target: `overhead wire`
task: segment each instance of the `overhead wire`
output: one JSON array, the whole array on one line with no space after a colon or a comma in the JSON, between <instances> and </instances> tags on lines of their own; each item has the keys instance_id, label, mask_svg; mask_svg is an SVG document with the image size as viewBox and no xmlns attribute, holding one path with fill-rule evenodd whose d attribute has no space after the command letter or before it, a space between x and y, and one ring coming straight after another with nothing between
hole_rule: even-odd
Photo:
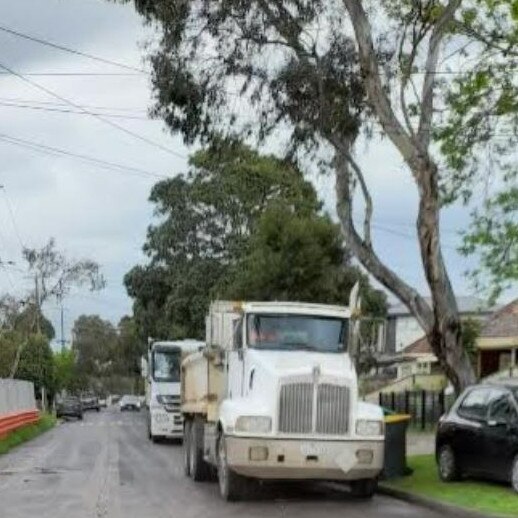
<instances>
[{"instance_id":1,"label":"overhead wire","mask_svg":"<svg viewBox=\"0 0 518 518\"><path fill-rule=\"evenodd\" d=\"M81 105L74 102L56 93L52 90L30 79L19 73L2 63L0 63L0 68L10 73L16 77L30 85L63 102L118 130L139 140L179 158L186 159L187 157L169 148L146 137L124 127L94 112L89 111Z\"/></svg>"},{"instance_id":2,"label":"overhead wire","mask_svg":"<svg viewBox=\"0 0 518 518\"><path fill-rule=\"evenodd\" d=\"M11 35L46 46L72 54L81 56L95 61L125 69L139 72L143 74L148 74L148 72L142 68L115 61L82 51L57 43L30 35L5 26L0 26L0 30Z\"/></svg>"},{"instance_id":3,"label":"overhead wire","mask_svg":"<svg viewBox=\"0 0 518 518\"><path fill-rule=\"evenodd\" d=\"M150 171L143 169L125 165L97 158L90 155L86 155L43 144L38 143L24 139L17 138L0 132L0 140L11 144L30 149L47 154L67 156L97 165L101 167L121 173L138 174L136 175L165 179L171 178L170 176L156 172Z\"/></svg>"},{"instance_id":4,"label":"overhead wire","mask_svg":"<svg viewBox=\"0 0 518 518\"><path fill-rule=\"evenodd\" d=\"M71 114L86 116L91 115L81 111L63 108L15 103L0 101L0 106L15 108L26 109L58 113ZM139 120L143 121L154 122L153 119L144 116L124 114L118 114L99 112L90 112L93 114L109 118L115 118L129 120Z\"/></svg>"},{"instance_id":5,"label":"overhead wire","mask_svg":"<svg viewBox=\"0 0 518 518\"><path fill-rule=\"evenodd\" d=\"M140 73L120 73L98 72L24 72L23 75L28 76L56 77L123 77L143 77ZM0 75L9 75L9 73L4 71L2 73L0 70Z\"/></svg>"},{"instance_id":6,"label":"overhead wire","mask_svg":"<svg viewBox=\"0 0 518 518\"><path fill-rule=\"evenodd\" d=\"M67 106L67 103L61 102L54 100L44 100L7 97L0 97L0 101L7 102L29 104L41 105L60 106ZM134 112L147 113L147 109L143 107L128 107L106 106L95 105L85 104L81 104L84 108L100 110L120 111L127 112Z\"/></svg>"}]
</instances>

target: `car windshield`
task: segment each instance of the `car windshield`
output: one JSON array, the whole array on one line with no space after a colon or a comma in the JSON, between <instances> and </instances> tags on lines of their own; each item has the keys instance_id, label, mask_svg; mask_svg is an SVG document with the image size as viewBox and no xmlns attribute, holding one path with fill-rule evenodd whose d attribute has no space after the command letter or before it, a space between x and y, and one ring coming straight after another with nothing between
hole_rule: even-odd
<instances>
[{"instance_id":1,"label":"car windshield","mask_svg":"<svg viewBox=\"0 0 518 518\"><path fill-rule=\"evenodd\" d=\"M247 319L247 340L249 347L260 349L291 350L304 350L322 352L342 352L347 350L348 320L344 318L335 318L315 316L286 314L282 315L276 314L250 314Z\"/></svg>"},{"instance_id":2,"label":"car windshield","mask_svg":"<svg viewBox=\"0 0 518 518\"><path fill-rule=\"evenodd\" d=\"M154 352L153 357L153 380L160 382L180 382L180 365L181 357L179 351L161 351L159 350Z\"/></svg>"},{"instance_id":3,"label":"car windshield","mask_svg":"<svg viewBox=\"0 0 518 518\"><path fill-rule=\"evenodd\" d=\"M127 395L122 398L123 403L129 403L131 404L136 403L138 402L138 398L137 396Z\"/></svg>"}]
</instances>

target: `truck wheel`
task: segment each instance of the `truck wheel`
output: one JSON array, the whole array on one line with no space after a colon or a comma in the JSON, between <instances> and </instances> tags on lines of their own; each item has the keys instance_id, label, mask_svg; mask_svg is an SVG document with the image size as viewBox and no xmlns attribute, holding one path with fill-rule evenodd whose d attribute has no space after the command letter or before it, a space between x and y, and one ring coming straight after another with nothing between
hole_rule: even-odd
<instances>
[{"instance_id":1,"label":"truck wheel","mask_svg":"<svg viewBox=\"0 0 518 518\"><path fill-rule=\"evenodd\" d=\"M226 441L224 435L221 435L218 440L217 449L217 467L218 483L221 497L226 501L237 501L243 499L247 493L247 479L234 472L228 467L227 456Z\"/></svg>"},{"instance_id":2,"label":"truck wheel","mask_svg":"<svg viewBox=\"0 0 518 518\"><path fill-rule=\"evenodd\" d=\"M191 423L190 427L189 452L189 465L190 476L197 482L209 480L209 466L204 460L203 456L204 436L204 424L202 420L194 419Z\"/></svg>"},{"instance_id":3,"label":"truck wheel","mask_svg":"<svg viewBox=\"0 0 518 518\"><path fill-rule=\"evenodd\" d=\"M357 498L368 499L372 498L376 491L377 487L377 479L362 479L362 480L351 481L351 492L353 496Z\"/></svg>"},{"instance_id":4,"label":"truck wheel","mask_svg":"<svg viewBox=\"0 0 518 518\"><path fill-rule=\"evenodd\" d=\"M184 420L183 441L184 463L184 472L185 476L190 477L191 473L190 468L190 459L191 455L190 448L191 420Z\"/></svg>"}]
</instances>

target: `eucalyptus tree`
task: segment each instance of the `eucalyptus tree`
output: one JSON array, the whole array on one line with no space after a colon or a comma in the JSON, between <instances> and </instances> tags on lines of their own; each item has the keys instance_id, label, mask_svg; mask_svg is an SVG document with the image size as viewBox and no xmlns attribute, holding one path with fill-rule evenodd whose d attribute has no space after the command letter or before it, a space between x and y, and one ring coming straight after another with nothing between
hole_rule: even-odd
<instances>
[{"instance_id":1,"label":"eucalyptus tree","mask_svg":"<svg viewBox=\"0 0 518 518\"><path fill-rule=\"evenodd\" d=\"M446 373L458 391L474 380L474 372L464 348L457 305L441 247L439 216L443 205L458 200L469 201L488 154L486 148L497 128L506 127L511 143L499 143L499 168L510 182L514 177L508 162L515 137L516 91L515 78L509 75L516 56L516 1L504 0L382 0L133 0L138 11L161 32L160 42L150 55L155 96L154 115L164 119L172 132L181 134L187 144L209 142L215 134L234 134L263 141L287 134L286 154L292 157L310 156L322 169L327 168L335 175L338 216L347 245L367 271L407 305L420 324ZM423 270L432 298L432 306L378 254L371 233L373 203L368 184L373 171L362 168L355 145L360 134L382 133L398 153L418 191L417 239ZM353 204L362 196L365 216L358 227L353 219Z\"/></svg>"}]
</instances>

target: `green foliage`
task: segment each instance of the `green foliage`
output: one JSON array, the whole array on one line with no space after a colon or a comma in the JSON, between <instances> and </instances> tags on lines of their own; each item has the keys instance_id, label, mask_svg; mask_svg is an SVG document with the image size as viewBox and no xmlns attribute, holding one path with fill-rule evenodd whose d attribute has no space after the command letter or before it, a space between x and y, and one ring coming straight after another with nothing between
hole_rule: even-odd
<instances>
[{"instance_id":1,"label":"green foliage","mask_svg":"<svg viewBox=\"0 0 518 518\"><path fill-rule=\"evenodd\" d=\"M64 349L61 351L54 353L54 372L56 388L56 393L63 391L74 394L85 388L84 378L77 367L76 356L75 351L71 349Z\"/></svg>"},{"instance_id":2,"label":"green foliage","mask_svg":"<svg viewBox=\"0 0 518 518\"><path fill-rule=\"evenodd\" d=\"M448 483L440 481L437 470L435 455L420 455L409 458L409 467L414 471L411 475L385 482L389 487L413 494L420 495L441 502L457 506L467 510L476 511L483 516L516 516L516 493L508 486L481 481L462 480L458 482Z\"/></svg>"},{"instance_id":3,"label":"green foliage","mask_svg":"<svg viewBox=\"0 0 518 518\"><path fill-rule=\"evenodd\" d=\"M480 258L480 266L470 273L477 289L485 290L492 301L496 300L502 291L509 288L518 283L518 186L510 189L499 193L494 197L485 202L484 211L475 211L472 227L464 234L461 252L466 255L477 254Z\"/></svg>"},{"instance_id":4,"label":"green foliage","mask_svg":"<svg viewBox=\"0 0 518 518\"><path fill-rule=\"evenodd\" d=\"M320 207L313 187L292 164L272 156L263 156L244 145L230 140L217 140L212 146L195 154L190 161L191 169L187 175L180 175L171 180L160 182L153 188L150 199L155 204L160 223L150 227L144 249L150 258L148 266L136 266L124 278L129 295L135 299L134 314L141 339L146 341L149 336L156 338L204 337L204 318L210 298L220 296L224 287L222 279L231 271L247 248L247 244L263 212L274 203L281 203L286 209L301 217L316 213Z\"/></svg>"},{"instance_id":5,"label":"green foliage","mask_svg":"<svg viewBox=\"0 0 518 518\"><path fill-rule=\"evenodd\" d=\"M471 318L464 320L463 319L461 333L462 331L462 342L464 347L467 352L473 364L476 362L477 354L476 341L480 334L481 329L481 325L480 321Z\"/></svg>"},{"instance_id":6,"label":"green foliage","mask_svg":"<svg viewBox=\"0 0 518 518\"><path fill-rule=\"evenodd\" d=\"M31 334L26 340L23 348L21 354L16 377L33 382L37 393L44 387L49 394L53 394L55 389L55 375L52 350L48 338L40 334Z\"/></svg>"},{"instance_id":7,"label":"green foliage","mask_svg":"<svg viewBox=\"0 0 518 518\"><path fill-rule=\"evenodd\" d=\"M82 375L92 377L99 377L108 369L112 360L112 352L115 348L117 340L117 334L115 329L111 322L103 320L98 315L81 315L74 323L72 333L74 338L72 347L76 360L78 370Z\"/></svg>"},{"instance_id":8,"label":"green foliage","mask_svg":"<svg viewBox=\"0 0 518 518\"><path fill-rule=\"evenodd\" d=\"M74 340L71 350L65 350L55 355L56 375L60 389L65 389L72 392L88 389L105 396L109 392L121 393L135 390L136 381L140 376L140 357L145 352L146 342L141 340L137 334L135 321L131 317L123 316L116 329L111 322L102 319L97 315L82 315L75 321L73 331Z\"/></svg>"},{"instance_id":9,"label":"green foliage","mask_svg":"<svg viewBox=\"0 0 518 518\"><path fill-rule=\"evenodd\" d=\"M338 226L332 223L328 217L315 214L301 217L294 214L284 206L278 205L265 211L258 221L257 229L251 236L247 251L237 263L229 278L224 294L224 298L235 299L262 300L290 300L336 304L347 304L350 291L358 279L362 281L362 296L366 301L366 312L384 312L384 297L370 287L367 281L356 268L349 266Z\"/></svg>"}]
</instances>

